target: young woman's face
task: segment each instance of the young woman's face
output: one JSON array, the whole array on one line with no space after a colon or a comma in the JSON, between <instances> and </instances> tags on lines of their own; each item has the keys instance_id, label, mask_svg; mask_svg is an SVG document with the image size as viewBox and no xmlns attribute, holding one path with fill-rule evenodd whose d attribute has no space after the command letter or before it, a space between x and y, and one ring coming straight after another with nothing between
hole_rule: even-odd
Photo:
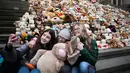
<instances>
[{"instance_id":1,"label":"young woman's face","mask_svg":"<svg viewBox=\"0 0 130 73\"><path fill-rule=\"evenodd\" d=\"M77 25L75 25L74 27L74 31L73 29L74 33L75 36L80 36L82 32L82 30L81 26Z\"/></svg>"},{"instance_id":2,"label":"young woman's face","mask_svg":"<svg viewBox=\"0 0 130 73\"><path fill-rule=\"evenodd\" d=\"M50 42L51 38L51 34L50 36L49 32L44 32L44 33L41 37L41 42L42 44L46 44Z\"/></svg>"},{"instance_id":3,"label":"young woman's face","mask_svg":"<svg viewBox=\"0 0 130 73\"><path fill-rule=\"evenodd\" d=\"M62 38L64 37L58 36L58 42L61 43L65 43L66 39Z\"/></svg>"}]
</instances>

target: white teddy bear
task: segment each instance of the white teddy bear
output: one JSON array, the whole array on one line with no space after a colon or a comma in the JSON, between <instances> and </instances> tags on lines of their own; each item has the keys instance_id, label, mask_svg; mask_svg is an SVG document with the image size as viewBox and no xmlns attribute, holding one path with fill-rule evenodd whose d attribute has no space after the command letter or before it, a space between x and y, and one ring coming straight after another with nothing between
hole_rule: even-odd
<instances>
[{"instance_id":1,"label":"white teddy bear","mask_svg":"<svg viewBox=\"0 0 130 73\"><path fill-rule=\"evenodd\" d=\"M20 37L22 31L23 32L27 32L27 24L26 23L21 21L21 23L20 21L17 28L16 26L16 35L19 35Z\"/></svg>"},{"instance_id":2,"label":"white teddy bear","mask_svg":"<svg viewBox=\"0 0 130 73\"><path fill-rule=\"evenodd\" d=\"M21 22L19 23L19 27L21 31L22 32L26 32L27 24L25 22Z\"/></svg>"},{"instance_id":3,"label":"white teddy bear","mask_svg":"<svg viewBox=\"0 0 130 73\"><path fill-rule=\"evenodd\" d=\"M35 16L33 15L29 15L29 22L28 27L31 28L35 28L34 19Z\"/></svg>"}]
</instances>

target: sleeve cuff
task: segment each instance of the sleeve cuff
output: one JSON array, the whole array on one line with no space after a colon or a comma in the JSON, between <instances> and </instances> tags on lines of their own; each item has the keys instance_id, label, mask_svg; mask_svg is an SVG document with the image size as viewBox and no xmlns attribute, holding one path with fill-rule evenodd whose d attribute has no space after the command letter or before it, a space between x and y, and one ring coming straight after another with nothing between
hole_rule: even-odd
<instances>
[{"instance_id":1,"label":"sleeve cuff","mask_svg":"<svg viewBox=\"0 0 130 73\"><path fill-rule=\"evenodd\" d=\"M80 53L84 53L84 51L86 51L85 47L84 49L80 50Z\"/></svg>"}]
</instances>

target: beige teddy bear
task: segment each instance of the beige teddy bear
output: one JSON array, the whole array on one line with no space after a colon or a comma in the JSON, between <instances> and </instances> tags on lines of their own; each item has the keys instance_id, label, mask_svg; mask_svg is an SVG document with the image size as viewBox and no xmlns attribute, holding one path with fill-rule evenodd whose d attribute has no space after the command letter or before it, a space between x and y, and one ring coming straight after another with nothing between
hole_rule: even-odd
<instances>
[{"instance_id":1,"label":"beige teddy bear","mask_svg":"<svg viewBox=\"0 0 130 73\"><path fill-rule=\"evenodd\" d=\"M76 42L77 44L76 40L78 40L73 38L72 41L71 41L68 43L58 43L53 46L52 50L41 50L41 49L37 51L36 55L31 59L30 63L37 66L37 67L41 72L42 73L58 73L60 69L64 64L64 61L68 59L69 62L73 64L79 56L79 52L77 51L75 52L76 49L73 48L76 47ZM75 59L75 61L72 60Z\"/></svg>"},{"instance_id":2,"label":"beige teddy bear","mask_svg":"<svg viewBox=\"0 0 130 73\"><path fill-rule=\"evenodd\" d=\"M42 73L58 73L58 72L60 69L64 64L64 62L67 56L65 55L67 54L66 49L66 44L64 43L59 43L55 45L54 46L52 50L53 51L42 50L38 50L38 51L35 56L31 59L30 63L34 64L32 65L37 65L37 67L41 72Z\"/></svg>"}]
</instances>

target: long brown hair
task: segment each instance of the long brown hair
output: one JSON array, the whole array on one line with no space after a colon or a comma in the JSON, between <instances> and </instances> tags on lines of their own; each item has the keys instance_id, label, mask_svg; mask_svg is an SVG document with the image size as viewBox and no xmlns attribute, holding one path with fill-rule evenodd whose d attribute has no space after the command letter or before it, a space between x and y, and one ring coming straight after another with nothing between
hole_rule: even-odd
<instances>
[{"instance_id":1,"label":"long brown hair","mask_svg":"<svg viewBox=\"0 0 130 73\"><path fill-rule=\"evenodd\" d=\"M43 49L51 50L53 46L56 42L55 43L56 40L55 31L51 29L47 29L49 30L46 30L43 32L41 34L38 38L38 41L37 39L36 43L32 49L36 49L36 48L40 49L44 48ZM50 32L48 33L52 36L51 37L50 41L46 44L42 44L41 41L41 36L46 32ZM38 45L39 44L41 45Z\"/></svg>"},{"instance_id":2,"label":"long brown hair","mask_svg":"<svg viewBox=\"0 0 130 73\"><path fill-rule=\"evenodd\" d=\"M56 42L57 41L55 36L55 32L51 29L47 29L49 30L45 30L45 31L41 33L42 34L37 37L38 38L36 42L36 43L32 49L30 49L29 54L28 56L30 57L27 57L31 59L36 53L38 49L40 49L51 50L53 46ZM45 32L49 32L49 33L51 36L50 42L46 44L42 44L41 41L41 37L44 33Z\"/></svg>"},{"instance_id":3,"label":"long brown hair","mask_svg":"<svg viewBox=\"0 0 130 73\"><path fill-rule=\"evenodd\" d=\"M87 32L86 28L85 28L84 24L81 24L77 23L73 26L72 30L74 31L74 29L76 25L80 26L81 29L82 27L82 33L79 37L81 42L83 43L84 40L85 42L85 44L89 51L91 48L91 39Z\"/></svg>"}]
</instances>

